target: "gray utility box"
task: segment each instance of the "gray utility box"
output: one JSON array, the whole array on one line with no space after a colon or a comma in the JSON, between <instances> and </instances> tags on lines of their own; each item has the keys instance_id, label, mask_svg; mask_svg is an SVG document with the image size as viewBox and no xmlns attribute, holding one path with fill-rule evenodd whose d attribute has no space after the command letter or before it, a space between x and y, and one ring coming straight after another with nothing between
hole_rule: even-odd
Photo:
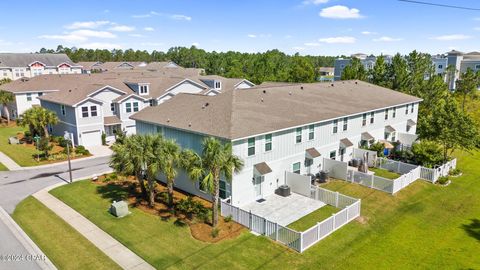
<instances>
[{"instance_id":1,"label":"gray utility box","mask_svg":"<svg viewBox=\"0 0 480 270\"><path fill-rule=\"evenodd\" d=\"M110 209L110 213L115 216L118 217L123 217L129 214L128 205L125 201L117 201L119 202L114 201L111 206Z\"/></svg>"}]
</instances>

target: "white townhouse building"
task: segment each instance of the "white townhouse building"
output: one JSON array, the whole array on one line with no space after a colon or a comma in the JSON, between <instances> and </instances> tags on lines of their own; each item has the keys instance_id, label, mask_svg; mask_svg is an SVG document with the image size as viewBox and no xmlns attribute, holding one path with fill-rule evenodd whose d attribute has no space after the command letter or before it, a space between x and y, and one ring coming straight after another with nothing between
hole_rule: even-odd
<instances>
[{"instance_id":1,"label":"white townhouse building","mask_svg":"<svg viewBox=\"0 0 480 270\"><path fill-rule=\"evenodd\" d=\"M303 174L314 174L319 172L322 158L327 158L348 161L352 158L353 148L376 141L401 141L406 137L408 144L415 137L418 106L422 99L360 81L343 81L332 84L328 83L296 84L268 83L246 89L233 89L216 96L211 96L183 93L157 107L149 107L130 117L135 120L138 134L161 133L167 138L175 139L183 148L190 148L201 153L203 139L208 135L233 144L233 153L244 160L245 165L242 171L234 176L232 183L220 182L221 197L225 198L230 196L234 205L240 206L265 197L273 193L280 185L285 184L285 171ZM176 187L192 194L211 199L198 184L192 181L182 172L175 182Z\"/></svg>"},{"instance_id":2,"label":"white townhouse building","mask_svg":"<svg viewBox=\"0 0 480 270\"><path fill-rule=\"evenodd\" d=\"M90 146L102 145L101 138L103 132L107 135L107 142L114 142L116 131L128 134L136 134L135 121L128 118L133 114L149 106L156 106L171 98L179 93L192 93L208 95L214 95L222 93L223 89L250 87L254 84L244 79L232 79L215 76L195 76L188 78L181 76L172 76L157 72L136 72L130 71L116 74L108 73L68 75L48 75L22 80L15 81L1 86L5 90L11 92L15 95L16 101L8 106L12 116L22 116L13 112L18 111L23 111L34 106L41 106L55 112L59 119L59 123L49 128L54 135L63 135L65 130L73 133L75 144Z\"/></svg>"},{"instance_id":3,"label":"white townhouse building","mask_svg":"<svg viewBox=\"0 0 480 270\"><path fill-rule=\"evenodd\" d=\"M29 78L40 75L53 74L78 74L82 72L82 66L79 65L72 62L69 57L65 54L35 53L0 53L0 79L8 79L15 80L23 78Z\"/></svg>"}]
</instances>

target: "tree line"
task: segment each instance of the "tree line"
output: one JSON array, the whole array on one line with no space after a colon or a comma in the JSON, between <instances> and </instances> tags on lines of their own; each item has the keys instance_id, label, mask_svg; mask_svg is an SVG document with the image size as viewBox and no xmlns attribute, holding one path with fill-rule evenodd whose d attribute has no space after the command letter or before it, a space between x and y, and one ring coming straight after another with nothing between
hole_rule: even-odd
<instances>
[{"instance_id":1,"label":"tree line","mask_svg":"<svg viewBox=\"0 0 480 270\"><path fill-rule=\"evenodd\" d=\"M358 79L422 98L423 100L420 104L418 115L417 132L419 139L433 141L442 146L444 160L457 149L471 150L480 145L479 134L479 124L465 108L466 102L477 98L478 87L480 83L480 72L475 72L470 69L463 73L456 82L457 87L454 92L449 90L449 85L454 77L455 67L449 66L444 74L436 74L431 55L414 51L404 56L397 53L389 64L382 55L377 58L374 67L367 71L359 59L354 58L348 66L346 66L342 74L342 80Z\"/></svg>"},{"instance_id":2,"label":"tree line","mask_svg":"<svg viewBox=\"0 0 480 270\"><path fill-rule=\"evenodd\" d=\"M245 78L257 84L266 81L293 82L314 82L319 75L318 70L319 67L332 67L337 57L331 56L302 56L298 54L293 55L289 55L275 49L260 53L245 53L230 51L226 52L206 51L193 46L189 48L185 47L172 47L167 52L157 51L136 50L130 49L125 50L117 49L112 50L100 49L96 49L70 48L59 45L56 50L43 48L38 52L43 53L66 53L74 62L87 61L143 61L147 62L160 61L173 61L183 67L190 68L200 68L204 69L206 74L213 74L233 78Z\"/></svg>"}]
</instances>

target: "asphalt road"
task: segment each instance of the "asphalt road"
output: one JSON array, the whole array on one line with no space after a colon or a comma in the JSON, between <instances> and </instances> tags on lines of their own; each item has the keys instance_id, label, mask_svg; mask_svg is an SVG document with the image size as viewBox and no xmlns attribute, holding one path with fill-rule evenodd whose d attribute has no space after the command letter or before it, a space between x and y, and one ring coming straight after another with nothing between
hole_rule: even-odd
<instances>
[{"instance_id":1,"label":"asphalt road","mask_svg":"<svg viewBox=\"0 0 480 270\"><path fill-rule=\"evenodd\" d=\"M0 205L10 214L13 212L17 204L24 199L34 193L48 186L64 181L69 182L68 165L66 164L60 164L38 169L30 169L15 171L0 172ZM109 156L72 162L72 175L73 179L86 178L91 176L94 174L100 175L111 170L112 169L108 166Z\"/></svg>"}]
</instances>

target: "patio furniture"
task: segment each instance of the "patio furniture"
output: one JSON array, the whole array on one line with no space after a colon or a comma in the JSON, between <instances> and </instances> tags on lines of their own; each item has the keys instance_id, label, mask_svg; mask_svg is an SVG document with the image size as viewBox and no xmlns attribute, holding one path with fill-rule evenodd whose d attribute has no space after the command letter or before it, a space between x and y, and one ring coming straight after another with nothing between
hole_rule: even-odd
<instances>
[{"instance_id":1,"label":"patio furniture","mask_svg":"<svg viewBox=\"0 0 480 270\"><path fill-rule=\"evenodd\" d=\"M329 176L329 171L327 170L324 171L323 169L321 172L320 170L319 176L319 180L317 180L321 183L325 183L327 180Z\"/></svg>"},{"instance_id":2,"label":"patio furniture","mask_svg":"<svg viewBox=\"0 0 480 270\"><path fill-rule=\"evenodd\" d=\"M287 197L290 196L291 192L291 190L289 186L287 185L280 185L282 186L278 187L276 191L274 192L278 195L283 197Z\"/></svg>"}]
</instances>

